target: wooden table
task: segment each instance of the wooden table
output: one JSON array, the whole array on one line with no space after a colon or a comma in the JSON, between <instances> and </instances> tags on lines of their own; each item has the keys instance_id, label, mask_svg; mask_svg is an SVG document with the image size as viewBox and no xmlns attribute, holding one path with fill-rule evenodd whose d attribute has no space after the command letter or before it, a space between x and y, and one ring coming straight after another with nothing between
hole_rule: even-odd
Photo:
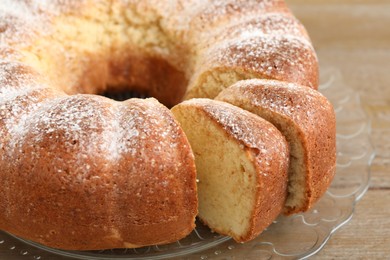
<instances>
[{"instance_id":1,"label":"wooden table","mask_svg":"<svg viewBox=\"0 0 390 260\"><path fill-rule=\"evenodd\" d=\"M349 86L360 93L363 106L372 123L372 131L371 138L377 154L371 166L371 183L368 191L358 203L352 220L334 234L322 250L313 259L390 259L390 129L390 1L324 1L308 1L292 0L288 2L297 16L305 25L310 34L319 56L321 66L337 66L342 72L344 79Z\"/></svg>"},{"instance_id":2,"label":"wooden table","mask_svg":"<svg viewBox=\"0 0 390 260\"><path fill-rule=\"evenodd\" d=\"M334 1L317 0L319 1L288 0L289 4L297 16L306 26L311 36L319 57L321 66L332 66L340 69L346 83L360 94L362 99L362 105L372 123L372 142L376 150L376 156L371 166L371 183L368 191L358 203L352 220L336 232L321 251L311 259L390 259L390 253L390 112L390 1L379 0L365 1L352 0ZM34 259L32 254L24 257L22 251L10 257L8 253L9 249L0 245L0 259L14 260L25 259ZM61 259L57 257L41 255L43 259Z\"/></svg>"}]
</instances>

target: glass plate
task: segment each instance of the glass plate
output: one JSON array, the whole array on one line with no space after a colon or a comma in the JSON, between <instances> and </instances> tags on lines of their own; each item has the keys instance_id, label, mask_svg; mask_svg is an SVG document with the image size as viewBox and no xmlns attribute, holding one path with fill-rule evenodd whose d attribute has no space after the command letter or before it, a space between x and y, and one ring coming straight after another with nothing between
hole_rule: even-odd
<instances>
[{"instance_id":1,"label":"glass plate","mask_svg":"<svg viewBox=\"0 0 390 260\"><path fill-rule=\"evenodd\" d=\"M368 188L370 176L370 165L374 155L374 151L370 141L370 123L361 106L358 94L344 84L340 71L333 68L323 68L321 82L320 91L332 101L336 112L337 122L337 171L334 181L325 196L308 212L289 217L281 216L256 239L244 244L237 244L229 238L210 232L208 228L197 222L197 228L186 238L175 243L162 246L153 246L136 249L121 249L83 252L77 251L64 251L48 248L38 244L20 239L0 231L0 249L8 248L9 256L26 259L22 256L37 260L51 258L55 256L65 259L71 258L96 260L119 259L164 259L168 258L187 259L269 259L273 258L300 259L308 257L316 253L325 245L331 234L351 219L356 201L360 199Z\"/></svg>"}]
</instances>

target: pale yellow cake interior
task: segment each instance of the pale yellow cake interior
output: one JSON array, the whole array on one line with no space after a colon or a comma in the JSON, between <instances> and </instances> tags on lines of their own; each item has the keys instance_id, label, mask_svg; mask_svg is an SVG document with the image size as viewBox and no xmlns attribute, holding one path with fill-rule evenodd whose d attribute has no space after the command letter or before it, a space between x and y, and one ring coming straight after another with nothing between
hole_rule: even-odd
<instances>
[{"instance_id":1,"label":"pale yellow cake interior","mask_svg":"<svg viewBox=\"0 0 390 260\"><path fill-rule=\"evenodd\" d=\"M253 164L250 160L250 155L244 150L242 145L232 138L229 137L225 130L203 112L195 108L177 106L173 110L173 112L180 123L188 138L195 155L195 159L198 177L199 217L216 231L236 238L246 233L250 226L250 221L255 203L256 191L256 173Z\"/></svg>"},{"instance_id":2,"label":"pale yellow cake interior","mask_svg":"<svg viewBox=\"0 0 390 260\"><path fill-rule=\"evenodd\" d=\"M289 179L288 186L288 196L285 205L287 213L290 208L300 208L302 204L306 201L305 193L306 187L306 175L307 169L305 165L306 161L305 154L301 138L302 135L290 119L282 115L263 109L259 106L254 106L250 101L246 102L237 101L234 96L225 95L216 99L225 101L242 108L255 114L274 124L285 137L289 145L290 153L290 160L288 172Z\"/></svg>"}]
</instances>

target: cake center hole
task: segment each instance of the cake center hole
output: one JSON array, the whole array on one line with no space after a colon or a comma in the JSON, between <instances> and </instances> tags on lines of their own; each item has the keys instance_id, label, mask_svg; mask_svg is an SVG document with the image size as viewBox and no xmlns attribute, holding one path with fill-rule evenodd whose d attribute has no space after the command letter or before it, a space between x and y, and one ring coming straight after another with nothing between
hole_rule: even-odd
<instances>
[{"instance_id":1,"label":"cake center hole","mask_svg":"<svg viewBox=\"0 0 390 260\"><path fill-rule=\"evenodd\" d=\"M111 91L109 90L105 92L100 95L113 99L117 101L123 101L132 98L141 98L143 99L151 97L151 96L146 93L145 93L138 91L131 90L115 91Z\"/></svg>"},{"instance_id":2,"label":"cake center hole","mask_svg":"<svg viewBox=\"0 0 390 260\"><path fill-rule=\"evenodd\" d=\"M121 101L136 97L141 98L152 97L156 99L162 104L169 108L181 102L185 94L188 83L188 80L182 68L178 69L169 62L158 55L154 56L143 54L135 54L132 51L129 55L126 51L119 57L112 56L108 66L108 76L105 82L106 86L101 89L105 89L101 95L111 98L115 100ZM100 80L99 83L105 83Z\"/></svg>"}]
</instances>

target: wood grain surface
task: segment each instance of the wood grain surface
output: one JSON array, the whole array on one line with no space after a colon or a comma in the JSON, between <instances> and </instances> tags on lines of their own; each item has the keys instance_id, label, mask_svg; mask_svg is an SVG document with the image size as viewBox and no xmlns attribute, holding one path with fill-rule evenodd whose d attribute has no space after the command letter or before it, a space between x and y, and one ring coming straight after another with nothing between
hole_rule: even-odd
<instances>
[{"instance_id":1,"label":"wood grain surface","mask_svg":"<svg viewBox=\"0 0 390 260\"><path fill-rule=\"evenodd\" d=\"M310 34L322 65L338 67L342 72L344 79L349 86L360 93L362 104L372 124L371 139L376 151L376 156L371 167L371 181L369 189L365 195L357 204L352 220L336 232L321 251L310 259L390 259L390 133L390 1L308 1L292 0L288 2L296 15L305 25Z\"/></svg>"},{"instance_id":2,"label":"wood grain surface","mask_svg":"<svg viewBox=\"0 0 390 260\"><path fill-rule=\"evenodd\" d=\"M372 123L372 130L371 139L377 153L371 167L371 181L369 189L363 198L357 203L352 220L336 232L320 252L310 259L390 259L390 124L390 1L380 0L367 1L357 0L328 1L324 0L311 1L299 0L288 0L289 5L297 16L305 25L310 34L318 54L322 66L332 66L340 69L346 83L360 94L363 107ZM23 256L23 252L19 252L10 256L8 252L12 249L0 246L0 260L14 260L33 259L34 252L29 252L30 257ZM55 256L47 256L40 254L42 259L57 260L62 258Z\"/></svg>"}]
</instances>

